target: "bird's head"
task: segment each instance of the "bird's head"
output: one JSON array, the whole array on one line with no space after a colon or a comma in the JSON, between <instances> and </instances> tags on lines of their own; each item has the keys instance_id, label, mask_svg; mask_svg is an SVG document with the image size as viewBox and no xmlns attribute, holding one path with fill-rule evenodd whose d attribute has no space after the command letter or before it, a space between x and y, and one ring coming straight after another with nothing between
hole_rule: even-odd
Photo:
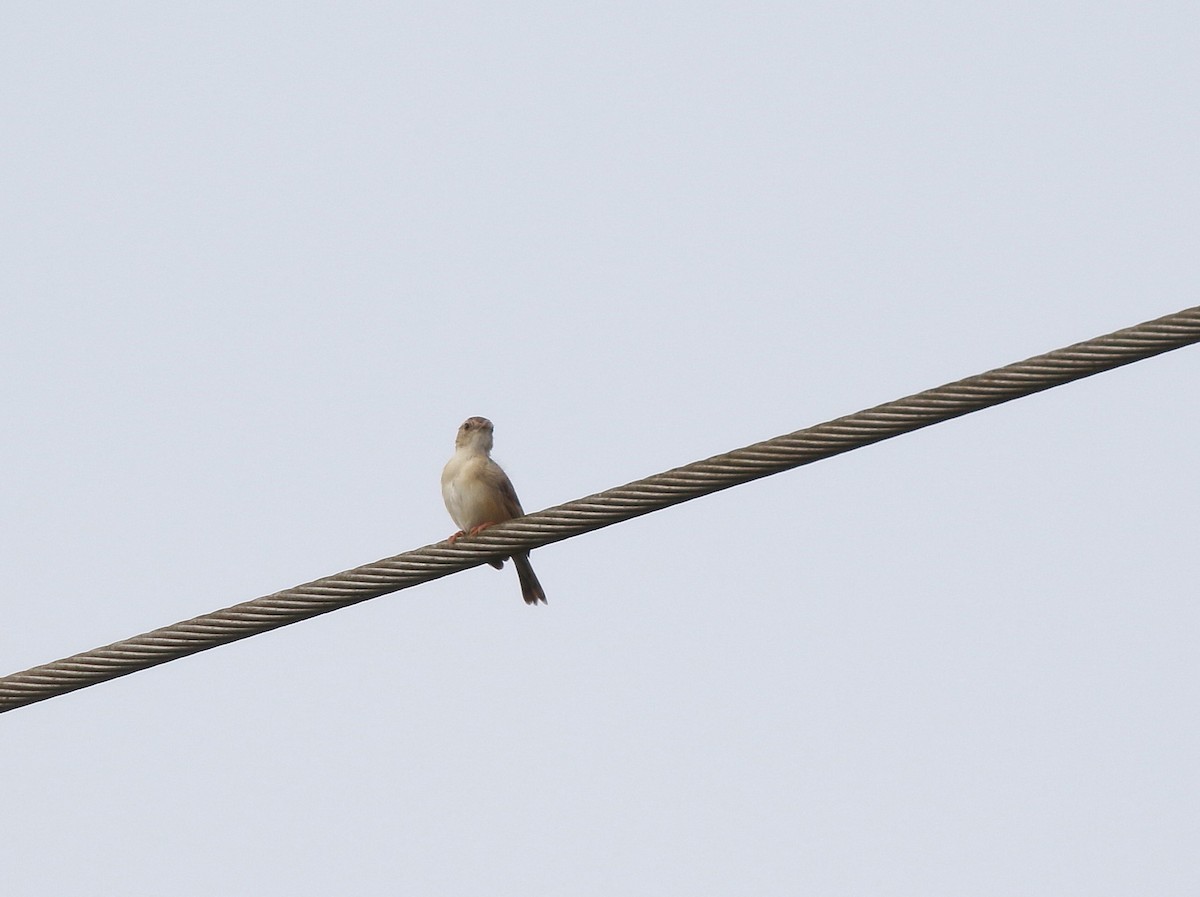
<instances>
[{"instance_id":1,"label":"bird's head","mask_svg":"<svg viewBox=\"0 0 1200 897\"><path fill-rule=\"evenodd\" d=\"M491 421L483 417L473 416L464 421L458 430L455 443L456 448L469 447L487 452L491 450L493 443L493 425Z\"/></svg>"}]
</instances>

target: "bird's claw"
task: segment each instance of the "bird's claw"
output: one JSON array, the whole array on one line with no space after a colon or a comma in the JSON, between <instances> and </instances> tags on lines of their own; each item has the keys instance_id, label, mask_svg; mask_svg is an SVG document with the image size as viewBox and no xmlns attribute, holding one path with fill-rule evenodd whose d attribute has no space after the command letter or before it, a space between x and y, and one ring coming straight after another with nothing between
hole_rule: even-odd
<instances>
[{"instance_id":1,"label":"bird's claw","mask_svg":"<svg viewBox=\"0 0 1200 897\"><path fill-rule=\"evenodd\" d=\"M490 521L471 528L469 531L459 530L448 538L448 543L453 544L459 539L465 537L473 537L483 530L493 525Z\"/></svg>"}]
</instances>

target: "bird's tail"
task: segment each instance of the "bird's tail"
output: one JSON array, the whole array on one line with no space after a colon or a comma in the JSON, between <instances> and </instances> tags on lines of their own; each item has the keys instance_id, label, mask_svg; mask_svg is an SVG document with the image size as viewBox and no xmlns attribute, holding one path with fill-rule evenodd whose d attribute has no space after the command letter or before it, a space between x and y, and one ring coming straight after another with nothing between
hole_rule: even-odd
<instances>
[{"instance_id":1,"label":"bird's tail","mask_svg":"<svg viewBox=\"0 0 1200 897\"><path fill-rule=\"evenodd\" d=\"M527 552L514 555L512 559L518 575L524 600L528 605L533 605L539 602L547 603L545 594L529 562L529 556Z\"/></svg>"}]
</instances>

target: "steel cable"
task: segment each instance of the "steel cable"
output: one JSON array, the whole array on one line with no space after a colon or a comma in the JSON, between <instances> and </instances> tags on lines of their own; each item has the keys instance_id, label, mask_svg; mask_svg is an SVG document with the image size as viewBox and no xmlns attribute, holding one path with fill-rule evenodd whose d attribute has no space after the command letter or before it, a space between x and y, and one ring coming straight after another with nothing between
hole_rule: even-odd
<instances>
[{"instance_id":1,"label":"steel cable","mask_svg":"<svg viewBox=\"0 0 1200 897\"><path fill-rule=\"evenodd\" d=\"M34 703L483 564L490 559L532 549L825 458L1185 346L1200 342L1200 307L1195 307L821 424L735 450L501 524L455 544L437 543L62 659L0 678L0 712Z\"/></svg>"}]
</instances>

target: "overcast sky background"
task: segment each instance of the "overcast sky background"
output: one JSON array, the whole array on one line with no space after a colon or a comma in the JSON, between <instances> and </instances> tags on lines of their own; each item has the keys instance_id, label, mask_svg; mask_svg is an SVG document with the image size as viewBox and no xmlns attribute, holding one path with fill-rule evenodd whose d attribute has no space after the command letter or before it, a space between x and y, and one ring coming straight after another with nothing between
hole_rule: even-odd
<instances>
[{"instance_id":1,"label":"overcast sky background","mask_svg":"<svg viewBox=\"0 0 1200 897\"><path fill-rule=\"evenodd\" d=\"M496 421L496 452L530 511L1197 304L1200 231L1200 13L1195 3L739 3L6 4L0 13L2 494L0 672L13 672L437 540L453 531L437 485L459 422L476 413ZM525 607L512 569L483 568L0 716L0 861L6 895L695 895L1194 895L1200 887L1197 401L1200 349L1171 354L535 552L549 606Z\"/></svg>"}]
</instances>

